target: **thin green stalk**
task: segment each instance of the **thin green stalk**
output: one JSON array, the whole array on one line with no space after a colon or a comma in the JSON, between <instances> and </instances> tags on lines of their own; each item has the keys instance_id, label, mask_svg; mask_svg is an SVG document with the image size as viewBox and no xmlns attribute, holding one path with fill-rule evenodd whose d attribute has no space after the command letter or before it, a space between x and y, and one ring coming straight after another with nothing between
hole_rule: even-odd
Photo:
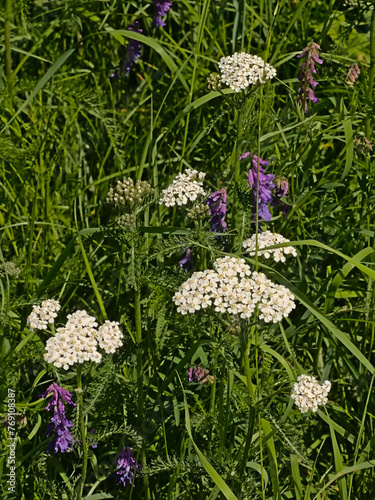
<instances>
[{"instance_id":1,"label":"thin green stalk","mask_svg":"<svg viewBox=\"0 0 375 500\"><path fill-rule=\"evenodd\" d=\"M251 329L249 337L247 339L246 337L241 340L242 357L245 370L246 382L247 387L248 391L249 403L249 418L248 429L244 449L239 473L243 474L246 467L247 460L252 439L256 412L254 406L254 393L252 384L250 367L249 363L250 349L252 342L253 336L255 329L255 325L253 325Z\"/></svg>"},{"instance_id":2,"label":"thin green stalk","mask_svg":"<svg viewBox=\"0 0 375 500\"><path fill-rule=\"evenodd\" d=\"M210 0L203 0L203 6L202 11L199 16L200 20L198 28L198 34L196 46L194 53L194 62L193 71L190 90L189 94L188 105L192 103L196 76L196 72L198 67L198 56L201 44L203 39L203 35L206 21L209 10L209 6ZM183 161L182 161L186 150L190 117L190 113L188 113L186 117L186 123L185 127L183 145L182 149L180 167L180 172L182 169Z\"/></svg>"},{"instance_id":3,"label":"thin green stalk","mask_svg":"<svg viewBox=\"0 0 375 500\"><path fill-rule=\"evenodd\" d=\"M144 417L144 405L143 382L143 363L142 340L141 296L141 291L139 287L135 291L135 321L136 331L137 353L137 364L136 368L137 372L138 405L138 413L139 425L142 424ZM148 477L145 473L144 480L144 491L146 500L150 500L149 481ZM141 461L142 469L144 470L146 466L145 442L143 443L141 454Z\"/></svg>"},{"instance_id":4,"label":"thin green stalk","mask_svg":"<svg viewBox=\"0 0 375 500\"><path fill-rule=\"evenodd\" d=\"M6 0L5 21L5 35L4 33L5 39L5 67L9 93L13 92L12 91L12 74L11 51L11 24L12 4L12 0Z\"/></svg>"},{"instance_id":5,"label":"thin green stalk","mask_svg":"<svg viewBox=\"0 0 375 500\"><path fill-rule=\"evenodd\" d=\"M375 74L375 9L373 9L371 18L370 29L370 61L369 82L368 86L367 97L370 104L373 100L373 93ZM372 303L374 296L374 281L370 276L368 282L365 306L366 312L366 321L368 322L370 318L370 311L373 312ZM371 120L369 117L366 122L366 138L371 141ZM372 350L373 340L374 342L374 325L372 325L370 335L367 336L371 338L370 346ZM369 160L366 161L369 169L369 174L371 177L371 164ZM369 237L369 245L374 242L374 238ZM371 228L370 217L368 217L368 228ZM367 335L363 337L366 339ZM369 353L371 354L371 349Z\"/></svg>"},{"instance_id":6,"label":"thin green stalk","mask_svg":"<svg viewBox=\"0 0 375 500\"><path fill-rule=\"evenodd\" d=\"M82 380L82 376L83 364L79 364L77 368L77 388L78 410L78 419L80 430L81 439L82 445L81 443L83 453L82 466L82 470L80 482L78 488L78 493L77 500L81 500L83 494L87 472L87 449L86 432L83 411L83 397Z\"/></svg>"},{"instance_id":7,"label":"thin green stalk","mask_svg":"<svg viewBox=\"0 0 375 500\"><path fill-rule=\"evenodd\" d=\"M237 130L234 148L235 153L233 158L235 167L234 168L234 179L236 188L238 184L240 179L240 162L238 159L238 145L240 142L240 113L236 107L235 110L235 114L234 121L236 124L236 130ZM232 228L237 228L237 214L238 212L237 207L238 201L237 190L235 189L233 194L232 213Z\"/></svg>"},{"instance_id":8,"label":"thin green stalk","mask_svg":"<svg viewBox=\"0 0 375 500\"><path fill-rule=\"evenodd\" d=\"M367 91L367 98L370 105L372 103L372 99L374 83L375 73L375 9L373 9L371 18L370 29L370 64L369 79ZM366 136L370 141L371 131L371 120L369 117L366 122Z\"/></svg>"},{"instance_id":9,"label":"thin green stalk","mask_svg":"<svg viewBox=\"0 0 375 500\"><path fill-rule=\"evenodd\" d=\"M264 477L263 471L264 469L263 448L262 443L262 429L261 420L261 416L259 413L258 418L259 438L260 461L260 462L262 474L261 472L262 495L262 499L265 500L265 496Z\"/></svg>"},{"instance_id":10,"label":"thin green stalk","mask_svg":"<svg viewBox=\"0 0 375 500\"><path fill-rule=\"evenodd\" d=\"M374 375L371 380L369 389L367 393L365 408L363 412L360 429L358 435L356 443L354 455L353 464L356 464L361 444L363 443L362 438L365 426L365 421L368 414L368 407L372 393L372 389L374 381ZM354 474L350 474L349 483L348 500L351 496L351 492L353 484Z\"/></svg>"}]
</instances>

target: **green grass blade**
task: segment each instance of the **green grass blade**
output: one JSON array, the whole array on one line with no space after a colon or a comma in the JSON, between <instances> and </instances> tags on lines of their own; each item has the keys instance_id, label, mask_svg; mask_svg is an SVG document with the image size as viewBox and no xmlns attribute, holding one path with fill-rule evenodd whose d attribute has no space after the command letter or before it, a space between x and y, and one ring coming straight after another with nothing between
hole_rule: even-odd
<instances>
[{"instance_id":1,"label":"green grass blade","mask_svg":"<svg viewBox=\"0 0 375 500\"><path fill-rule=\"evenodd\" d=\"M199 449L195 442L193 438L191 429L190 420L189 407L187 401L186 396L181 380L180 381L181 386L183 393L184 398L185 416L185 423L188 434L190 439L197 454L202 465L213 481L223 494L227 500L237 500L237 498L229 487L219 474L215 470Z\"/></svg>"},{"instance_id":2,"label":"green grass blade","mask_svg":"<svg viewBox=\"0 0 375 500\"><path fill-rule=\"evenodd\" d=\"M175 63L171 57L156 40L152 38L133 31L125 30L117 30L109 29L103 33L108 33L119 41L123 46L125 41L123 37L136 40L150 47L158 53L162 58L172 73L172 74L176 73L184 87L188 92L190 91L189 87L185 79L179 70L179 67Z\"/></svg>"},{"instance_id":3,"label":"green grass blade","mask_svg":"<svg viewBox=\"0 0 375 500\"><path fill-rule=\"evenodd\" d=\"M297 457L295 454L291 454L290 458L291 466L292 477L294 482L295 488L295 499L298 500L302 500L303 496L303 491L300 473L299 469L299 465Z\"/></svg>"},{"instance_id":4,"label":"green grass blade","mask_svg":"<svg viewBox=\"0 0 375 500\"><path fill-rule=\"evenodd\" d=\"M82 254L86 267L87 272L97 300L103 317L103 319L107 319L107 314L96 283L91 267L90 263L83 245L81 237L80 236L79 241L80 245Z\"/></svg>"},{"instance_id":5,"label":"green grass blade","mask_svg":"<svg viewBox=\"0 0 375 500\"><path fill-rule=\"evenodd\" d=\"M278 500L281 499L281 494L279 482L279 474L277 458L276 450L273 436L274 432L272 431L270 423L266 419L261 419L263 429L264 429L266 445L269 459L270 469L270 474L273 492L273 498Z\"/></svg>"},{"instance_id":6,"label":"green grass blade","mask_svg":"<svg viewBox=\"0 0 375 500\"><path fill-rule=\"evenodd\" d=\"M330 485L334 483L345 475L350 474L371 468L375 467L375 460L363 462L359 464L344 468L338 473L331 477L329 481L321 488L317 494L312 500L318 500L320 494L324 492ZM370 500L370 498L367 499Z\"/></svg>"},{"instance_id":7,"label":"green grass blade","mask_svg":"<svg viewBox=\"0 0 375 500\"><path fill-rule=\"evenodd\" d=\"M6 124L0 132L0 134L5 132L18 115L29 106L33 99L55 74L58 70L73 53L76 50L73 48L67 51L61 56L46 73L41 79L26 100L12 117Z\"/></svg>"},{"instance_id":8,"label":"green grass blade","mask_svg":"<svg viewBox=\"0 0 375 500\"><path fill-rule=\"evenodd\" d=\"M278 44L274 50L272 56L273 57L269 60L270 64L274 64L278 55L278 54L284 45L288 34L291 29L295 24L297 21L299 16L303 14L303 10L308 2L310 1L308 0L302 0L299 4L293 16L283 34ZM301 49L302 50L303 46Z\"/></svg>"},{"instance_id":9,"label":"green grass blade","mask_svg":"<svg viewBox=\"0 0 375 500\"><path fill-rule=\"evenodd\" d=\"M344 333L327 318L324 315L308 298L286 279L281 274L274 272L275 275L280 283L287 287L310 312L332 333L334 337L338 339L348 350L350 352L373 374L375 369L373 365L368 360L364 355L350 340L348 334Z\"/></svg>"},{"instance_id":10,"label":"green grass blade","mask_svg":"<svg viewBox=\"0 0 375 500\"><path fill-rule=\"evenodd\" d=\"M333 450L334 457L335 467L337 473L341 472L344 469L343 464L343 459L338 445L334 428L330 424L330 431ZM338 480L339 486L339 491L341 500L347 500L347 490L345 478L343 478Z\"/></svg>"},{"instance_id":11,"label":"green grass blade","mask_svg":"<svg viewBox=\"0 0 375 500\"><path fill-rule=\"evenodd\" d=\"M354 264L348 261L336 275L333 279L328 289L325 303L324 308L324 315L332 311L333 306L336 292L340 286L344 279L354 267ZM365 258L373 253L375 249L370 247L367 247L358 252L353 258L357 260L357 261L361 261Z\"/></svg>"}]
</instances>

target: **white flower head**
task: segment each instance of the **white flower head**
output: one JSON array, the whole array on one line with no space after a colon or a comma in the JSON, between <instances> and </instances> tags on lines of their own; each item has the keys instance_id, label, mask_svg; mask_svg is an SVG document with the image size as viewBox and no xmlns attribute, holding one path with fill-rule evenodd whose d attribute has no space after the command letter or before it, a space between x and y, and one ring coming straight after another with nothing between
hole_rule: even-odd
<instances>
[{"instance_id":1,"label":"white flower head","mask_svg":"<svg viewBox=\"0 0 375 500\"><path fill-rule=\"evenodd\" d=\"M111 322L107 319L104 324L105 325L100 326L96 337L98 341L100 347L107 353L115 353L116 349L122 346L122 342L121 339L123 335L119 327L119 323L115 321Z\"/></svg>"},{"instance_id":2,"label":"white flower head","mask_svg":"<svg viewBox=\"0 0 375 500\"><path fill-rule=\"evenodd\" d=\"M45 330L48 328L48 324L53 324L58 312L61 308L60 303L56 300L51 299L47 299L40 304L40 305L34 305L32 311L28 317L27 321L29 325L31 330Z\"/></svg>"},{"instance_id":3,"label":"white flower head","mask_svg":"<svg viewBox=\"0 0 375 500\"><path fill-rule=\"evenodd\" d=\"M206 194L203 188L203 181L206 174L192 169L187 169L185 173L179 173L170 186L162 191L162 196L158 204L163 204L169 207L177 205L185 205L190 201L195 201L200 196L205 196Z\"/></svg>"},{"instance_id":4,"label":"white flower head","mask_svg":"<svg viewBox=\"0 0 375 500\"><path fill-rule=\"evenodd\" d=\"M237 92L247 88L248 86L260 83L262 84L276 76L276 69L269 64L264 62L260 57L243 52L239 53L235 52L232 56L222 57L218 64L221 74L222 82L228 85L233 90Z\"/></svg>"},{"instance_id":5,"label":"white flower head","mask_svg":"<svg viewBox=\"0 0 375 500\"><path fill-rule=\"evenodd\" d=\"M86 361L100 362L102 358L102 354L98 351L98 347L102 348L106 353L113 353L116 349L122 345L122 333L117 322L111 322L107 320L104 324L97 329L98 324L94 316L90 316L85 310L80 310L68 315L68 320L65 326L57 329L55 336L48 339L46 345L46 351L44 355L45 362L53 364L58 368L62 367L67 370L76 363L82 363Z\"/></svg>"},{"instance_id":6,"label":"white flower head","mask_svg":"<svg viewBox=\"0 0 375 500\"><path fill-rule=\"evenodd\" d=\"M295 402L295 403L302 413L306 413L310 410L316 413L318 406L326 404L328 400L328 394L331 388L331 381L325 381L321 386L318 382L315 377L307 375L302 375L297 378L297 382L294 385L291 397Z\"/></svg>"},{"instance_id":7,"label":"white flower head","mask_svg":"<svg viewBox=\"0 0 375 500\"><path fill-rule=\"evenodd\" d=\"M213 264L215 271L209 270L202 272L196 272L180 286L172 299L177 307L177 311L184 315L208 308L212 306L216 312L236 315L243 319L250 319L258 304L260 316L266 323L271 322L275 323L288 316L295 307L294 297L289 290L281 285L276 285L262 273L251 272L250 268L243 259L226 256L218 259Z\"/></svg>"},{"instance_id":8,"label":"white flower head","mask_svg":"<svg viewBox=\"0 0 375 500\"><path fill-rule=\"evenodd\" d=\"M268 259L272 257L275 262L286 262L286 255L291 255L296 257L297 253L294 247L288 246L270 249L266 248L281 243L286 243L290 241L279 234L270 232L268 230L259 234L258 235L258 254ZM248 251L250 256L254 256L256 251L256 234L254 234L249 238L242 242L243 247ZM267 249L261 250L265 248Z\"/></svg>"}]
</instances>

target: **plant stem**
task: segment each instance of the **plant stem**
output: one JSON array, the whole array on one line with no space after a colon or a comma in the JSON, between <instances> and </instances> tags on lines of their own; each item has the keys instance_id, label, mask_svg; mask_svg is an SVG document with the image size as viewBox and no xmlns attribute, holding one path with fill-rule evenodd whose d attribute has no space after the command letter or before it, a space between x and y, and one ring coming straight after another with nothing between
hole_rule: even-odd
<instances>
[{"instance_id":1,"label":"plant stem","mask_svg":"<svg viewBox=\"0 0 375 500\"><path fill-rule=\"evenodd\" d=\"M374 84L375 72L375 9L373 9L371 18L370 27L370 64L369 79L367 93L367 98L370 106L372 102L372 97ZM371 137L371 120L369 117L366 122L366 136L368 140L371 140L370 135Z\"/></svg>"},{"instance_id":2,"label":"plant stem","mask_svg":"<svg viewBox=\"0 0 375 500\"><path fill-rule=\"evenodd\" d=\"M251 378L251 373L249 363L249 359L250 349L252 342L253 336L255 329L255 325L251 329L249 337L245 336L241 341L242 358L245 370L246 379L246 383L248 391L249 401L249 416L248 429L239 473L243 474L245 469L252 439L255 419L256 411L254 405L254 392L252 383Z\"/></svg>"},{"instance_id":3,"label":"plant stem","mask_svg":"<svg viewBox=\"0 0 375 500\"><path fill-rule=\"evenodd\" d=\"M78 410L78 420L80 428L81 440L82 444L83 456L82 470L81 479L79 485L77 500L81 500L82 498L87 472L87 451L86 432L83 411L83 401L82 378L82 374L83 364L79 364L77 370L77 388Z\"/></svg>"},{"instance_id":4,"label":"plant stem","mask_svg":"<svg viewBox=\"0 0 375 500\"><path fill-rule=\"evenodd\" d=\"M240 138L240 113L236 107L235 109L235 114L234 121L236 124L237 131L235 144L234 147L234 156L232 153L232 158L234 162L234 176L235 188L233 196L232 211L232 228L237 228L237 215L238 211L237 207L238 201L237 189L240 178L240 162L238 159L239 148Z\"/></svg>"},{"instance_id":5,"label":"plant stem","mask_svg":"<svg viewBox=\"0 0 375 500\"><path fill-rule=\"evenodd\" d=\"M12 0L6 0L5 23L5 67L9 93L11 94L12 90L12 75L11 54L11 39L10 41L11 33L11 22L12 4Z\"/></svg>"},{"instance_id":6,"label":"plant stem","mask_svg":"<svg viewBox=\"0 0 375 500\"><path fill-rule=\"evenodd\" d=\"M142 340L141 306L141 291L138 284L138 287L135 291L135 321L136 331L137 353L137 378L138 400L138 416L139 424L141 427L144 417L144 405L143 382L143 363ZM148 476L144 474L144 485L145 499L150 500L149 481ZM144 470L146 466L145 442L143 441L141 453L141 462L142 470Z\"/></svg>"}]
</instances>

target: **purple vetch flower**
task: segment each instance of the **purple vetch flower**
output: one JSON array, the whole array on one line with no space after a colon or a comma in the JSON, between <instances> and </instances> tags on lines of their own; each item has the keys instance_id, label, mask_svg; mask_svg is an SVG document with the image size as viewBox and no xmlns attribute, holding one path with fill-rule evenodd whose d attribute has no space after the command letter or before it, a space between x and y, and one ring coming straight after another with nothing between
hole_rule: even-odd
<instances>
[{"instance_id":1,"label":"purple vetch flower","mask_svg":"<svg viewBox=\"0 0 375 500\"><path fill-rule=\"evenodd\" d=\"M127 52L126 57L120 68L111 74L110 77L112 79L116 78L119 79L123 75L128 76L135 62L137 62L141 56L141 43L136 40L129 39L127 47ZM142 33L143 31L139 26L139 21L135 21L135 22L127 27L127 30L132 31L138 33Z\"/></svg>"},{"instance_id":2,"label":"purple vetch flower","mask_svg":"<svg viewBox=\"0 0 375 500\"><path fill-rule=\"evenodd\" d=\"M166 24L162 18L166 15L172 5L172 1L166 0L152 0L155 7L155 11L154 16L152 22L152 28L162 27Z\"/></svg>"},{"instance_id":3,"label":"purple vetch flower","mask_svg":"<svg viewBox=\"0 0 375 500\"><path fill-rule=\"evenodd\" d=\"M125 446L122 450L120 455L117 461L117 469L115 473L117 477L117 484L126 487L128 481L134 488L134 474L140 471L141 467L140 463L136 463L135 459L131 450L129 446Z\"/></svg>"},{"instance_id":4,"label":"purple vetch flower","mask_svg":"<svg viewBox=\"0 0 375 500\"><path fill-rule=\"evenodd\" d=\"M226 202L227 198L227 193L225 188L222 189L213 193L209 196L207 200L207 204L210 210L210 231L219 232L227 232L227 224L225 219L227 206Z\"/></svg>"},{"instance_id":5,"label":"purple vetch flower","mask_svg":"<svg viewBox=\"0 0 375 500\"><path fill-rule=\"evenodd\" d=\"M357 63L353 63L349 68L345 76L345 83L350 86L353 86L360 73L359 67L358 67Z\"/></svg>"},{"instance_id":6,"label":"purple vetch flower","mask_svg":"<svg viewBox=\"0 0 375 500\"><path fill-rule=\"evenodd\" d=\"M53 450L55 454L59 452L64 453L71 451L74 443L74 439L69 429L73 427L73 423L66 418L64 402L75 407L76 405L72 400L72 394L60 387L54 381L40 397L41 398L45 398L52 393L52 397L45 409L48 411L53 407L54 411L54 415L51 419L46 432L47 437L54 430L54 435L47 448L47 452Z\"/></svg>"},{"instance_id":7,"label":"purple vetch flower","mask_svg":"<svg viewBox=\"0 0 375 500\"><path fill-rule=\"evenodd\" d=\"M72 400L72 394L68 391L57 385L57 383L53 382L39 398L47 398L52 392L52 397L48 404L47 403L46 410L49 411L52 406L56 406L61 398L65 402L75 407L76 405Z\"/></svg>"},{"instance_id":8,"label":"purple vetch flower","mask_svg":"<svg viewBox=\"0 0 375 500\"><path fill-rule=\"evenodd\" d=\"M320 102L314 94L313 90L318 84L313 78L312 74L316 74L316 69L314 63L322 64L323 62L319 57L318 50L320 50L320 46L312 41L311 41L309 45L304 49L302 53L297 56L297 58L302 58L306 59L300 64L300 73L298 78L301 82L301 86L299 91L300 95L298 101L304 108L306 114L308 110L308 99L314 103Z\"/></svg>"},{"instance_id":9,"label":"purple vetch flower","mask_svg":"<svg viewBox=\"0 0 375 500\"><path fill-rule=\"evenodd\" d=\"M261 159L261 158L248 152L240 156L238 160L241 160L251 156L251 160L252 166L249 170L248 179L249 187L253 189L254 201L254 207L253 211L254 219L256 218L256 207L258 204L258 218L268 221L272 218L268 204L273 200L271 190L275 188L273 181L275 176L272 174L266 174L263 166L265 167L269 165L269 161ZM258 198L257 195L257 181L258 169L259 171L259 187Z\"/></svg>"},{"instance_id":10,"label":"purple vetch flower","mask_svg":"<svg viewBox=\"0 0 375 500\"><path fill-rule=\"evenodd\" d=\"M189 271L193 269L192 254L191 248L190 250L188 247L183 257L179 262L179 266Z\"/></svg>"},{"instance_id":11,"label":"purple vetch flower","mask_svg":"<svg viewBox=\"0 0 375 500\"><path fill-rule=\"evenodd\" d=\"M206 369L201 366L194 366L189 367L188 378L189 376L189 382L199 382L202 384L207 383L212 384L214 380L214 376L213 376L209 374L209 370Z\"/></svg>"}]
</instances>

